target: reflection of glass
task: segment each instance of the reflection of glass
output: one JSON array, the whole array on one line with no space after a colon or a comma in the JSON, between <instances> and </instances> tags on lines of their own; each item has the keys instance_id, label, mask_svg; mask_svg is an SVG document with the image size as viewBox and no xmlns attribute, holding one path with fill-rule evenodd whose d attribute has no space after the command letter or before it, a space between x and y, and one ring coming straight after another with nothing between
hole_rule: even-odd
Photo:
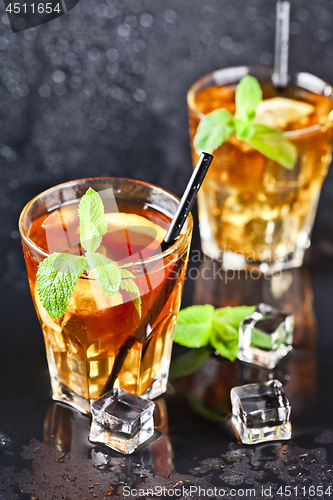
<instances>
[{"instance_id":1,"label":"reflection of glass","mask_svg":"<svg viewBox=\"0 0 333 500\"><path fill-rule=\"evenodd\" d=\"M192 217L190 216L175 244L163 253L156 251L178 206L177 198L157 187L137 181L118 179L89 179L70 182L50 189L33 199L24 209L20 218L20 228L30 287L36 310L43 330L52 385L54 399L66 401L84 412L90 412L90 402L114 386L139 395L147 394L152 398L165 392L171 352L174 326L179 308L192 230ZM98 250L113 260L121 261L134 276L141 295L142 311L140 316L128 292L120 290L111 298L98 287L93 276L83 274L79 279L65 314L59 318L52 319L41 304L36 287L37 265L48 256L48 251L67 251L80 255L81 251L78 236L79 223L77 212L79 200L90 187L101 193L105 208L105 218L108 222L108 229Z\"/></svg>"},{"instance_id":2,"label":"reflection of glass","mask_svg":"<svg viewBox=\"0 0 333 500\"><path fill-rule=\"evenodd\" d=\"M88 416L83 415L74 409L60 403L54 403L48 408L44 424L44 442L49 443L62 453L56 460L66 462L65 454L75 459L91 458L93 466L97 469L108 472L108 480L114 485L124 483L133 487L138 483L140 477L145 476L149 473L168 477L173 467L173 451L168 433L168 420L166 404L163 398L159 398L155 400L156 406L154 413L155 432L154 441L147 446L138 448L135 454L128 456L123 456L103 446L92 445L88 440L91 420Z\"/></svg>"},{"instance_id":3,"label":"reflection of glass","mask_svg":"<svg viewBox=\"0 0 333 500\"><path fill-rule=\"evenodd\" d=\"M316 329L312 304L313 298L309 273L306 268L287 270L270 277L260 276L253 280L247 272L226 271L219 267L217 262L205 257L199 269L199 277L195 282L194 303L199 304L211 303L216 307L247 305L253 305L264 302L278 309L293 313L295 321L293 343L296 348L288 357L280 362L273 371L238 361L232 362L216 356L208 358L197 371L185 377L174 380L177 388L181 391L193 410L206 418L218 421L224 420L231 410L230 389L235 386L277 379L282 383L292 407L293 417L302 414L303 410L312 404L316 391L317 377Z\"/></svg>"},{"instance_id":4,"label":"reflection of glass","mask_svg":"<svg viewBox=\"0 0 333 500\"><path fill-rule=\"evenodd\" d=\"M286 90L278 91L271 83L272 70L262 67L234 67L219 70L205 76L193 85L188 94L188 103L193 160L195 165L198 157L193 147L193 140L200 118L217 108L226 108L233 114L235 110L234 98L236 85L242 77L249 73L257 78L262 85L264 100L277 96L311 104L312 112L305 116L296 109L281 117L276 125L268 122L277 110L272 108L266 121L269 126L283 129L287 138L297 147L298 158L294 168L289 170L263 155L244 142L232 137L214 152L215 158L199 193L199 216L202 247L205 254L222 261L225 268L237 269L255 267L265 262L264 271L270 266L276 268L298 266L302 263L305 250L308 246L321 186L331 159L332 117L330 113L333 107L332 88L320 79L307 73L296 73L292 75L290 85Z\"/></svg>"}]
</instances>

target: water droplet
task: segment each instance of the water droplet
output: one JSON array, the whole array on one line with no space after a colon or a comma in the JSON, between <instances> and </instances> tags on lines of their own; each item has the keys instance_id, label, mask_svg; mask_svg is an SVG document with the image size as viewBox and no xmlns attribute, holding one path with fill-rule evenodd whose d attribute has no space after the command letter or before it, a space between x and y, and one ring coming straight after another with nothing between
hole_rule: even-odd
<instances>
[{"instance_id":1,"label":"water droplet","mask_svg":"<svg viewBox=\"0 0 333 500\"><path fill-rule=\"evenodd\" d=\"M152 25L154 21L153 17L149 13L145 13L140 16L140 23L142 26L147 28L152 26Z\"/></svg>"},{"instance_id":2,"label":"water droplet","mask_svg":"<svg viewBox=\"0 0 333 500\"><path fill-rule=\"evenodd\" d=\"M321 29L317 29L314 33L314 38L319 42L326 42L330 40L331 36L330 32L328 30L319 28Z\"/></svg>"},{"instance_id":3,"label":"water droplet","mask_svg":"<svg viewBox=\"0 0 333 500\"><path fill-rule=\"evenodd\" d=\"M168 9L164 11L163 16L163 17L166 22L172 24L177 22L178 17L177 13L173 10L172 9Z\"/></svg>"},{"instance_id":4,"label":"water droplet","mask_svg":"<svg viewBox=\"0 0 333 500\"><path fill-rule=\"evenodd\" d=\"M65 85L61 83L54 85L54 90L55 94L59 96L63 96L66 92L67 90Z\"/></svg>"},{"instance_id":5,"label":"water droplet","mask_svg":"<svg viewBox=\"0 0 333 500\"><path fill-rule=\"evenodd\" d=\"M63 71L59 70L55 70L52 75L52 78L54 82L59 83L63 83L65 81L66 77L65 73Z\"/></svg>"},{"instance_id":6,"label":"water droplet","mask_svg":"<svg viewBox=\"0 0 333 500\"><path fill-rule=\"evenodd\" d=\"M152 105L154 109L158 111L162 109L164 107L165 103L164 99L160 97L155 97L152 102Z\"/></svg>"},{"instance_id":7,"label":"water droplet","mask_svg":"<svg viewBox=\"0 0 333 500\"><path fill-rule=\"evenodd\" d=\"M308 470L301 467L297 467L295 466L288 470L288 474L293 477L300 476L304 474L305 475L309 475L310 473Z\"/></svg>"},{"instance_id":8,"label":"water droplet","mask_svg":"<svg viewBox=\"0 0 333 500\"><path fill-rule=\"evenodd\" d=\"M297 19L303 22L307 20L309 16L309 14L308 10L305 9L300 7L300 8L297 9L296 14Z\"/></svg>"},{"instance_id":9,"label":"water droplet","mask_svg":"<svg viewBox=\"0 0 333 500\"><path fill-rule=\"evenodd\" d=\"M45 98L49 96L51 93L51 88L47 85L43 85L39 88L39 92L40 96Z\"/></svg>"},{"instance_id":10,"label":"water droplet","mask_svg":"<svg viewBox=\"0 0 333 500\"><path fill-rule=\"evenodd\" d=\"M96 48L91 48L88 52L88 56L89 60L94 61L98 61L100 57L101 53L99 52L101 51Z\"/></svg>"},{"instance_id":11,"label":"water droplet","mask_svg":"<svg viewBox=\"0 0 333 500\"><path fill-rule=\"evenodd\" d=\"M111 61L117 61L119 58L119 52L118 50L114 48L110 48L107 52L106 55L108 60Z\"/></svg>"},{"instance_id":12,"label":"water droplet","mask_svg":"<svg viewBox=\"0 0 333 500\"><path fill-rule=\"evenodd\" d=\"M139 102L143 102L145 101L147 96L146 92L142 89L139 88L134 91L133 96L134 99Z\"/></svg>"},{"instance_id":13,"label":"water droplet","mask_svg":"<svg viewBox=\"0 0 333 500\"><path fill-rule=\"evenodd\" d=\"M234 43L231 37L227 36L223 36L220 41L220 45L223 49L230 50L233 48Z\"/></svg>"},{"instance_id":14,"label":"water droplet","mask_svg":"<svg viewBox=\"0 0 333 500\"><path fill-rule=\"evenodd\" d=\"M14 178L10 181L9 185L11 189L16 189L18 188L20 184L19 180Z\"/></svg>"}]
</instances>

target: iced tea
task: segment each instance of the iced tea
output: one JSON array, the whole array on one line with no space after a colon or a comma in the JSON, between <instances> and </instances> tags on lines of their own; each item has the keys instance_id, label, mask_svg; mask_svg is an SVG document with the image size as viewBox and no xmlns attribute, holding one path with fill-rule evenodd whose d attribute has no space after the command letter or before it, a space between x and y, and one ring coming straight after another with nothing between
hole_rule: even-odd
<instances>
[{"instance_id":1,"label":"iced tea","mask_svg":"<svg viewBox=\"0 0 333 500\"><path fill-rule=\"evenodd\" d=\"M199 217L203 251L214 258L220 258L223 252L233 256L230 264L265 262L270 263L294 260L295 265L301 264L304 251L309 244L309 237L314 218L320 190L331 160L332 119L331 112L333 108L332 88L314 76L304 73L295 76L291 85L286 90L277 90L270 82L271 73L265 68L250 68L250 73L258 78L263 92L263 101L258 108L257 121L283 131L288 139L296 146L298 155L296 164L292 170L288 170L251 147L248 143L232 137L215 151L215 159L206 177L199 195ZM235 91L238 82L249 70L243 67L217 71L196 83L188 93L191 144L194 164L197 160L197 154L193 147L193 140L200 118L217 108L225 108L234 115L235 109Z\"/></svg>"},{"instance_id":2,"label":"iced tea","mask_svg":"<svg viewBox=\"0 0 333 500\"><path fill-rule=\"evenodd\" d=\"M79 279L64 316L52 319L43 306L37 293L36 276L38 263L49 253L66 251L80 256L78 206L79 199L84 193L82 185L75 195L77 199L46 209L39 210L34 214L34 199L20 218L26 233L22 239L32 297L43 330L54 399L67 401L81 410L88 412L90 403L112 387L120 387L132 393L154 397L165 391L171 353L174 328L180 303L188 255L192 224L191 216L182 234L172 248L162 254L157 252L177 205L177 200L172 195L152 186L133 181L137 194L128 190L131 181L122 180L111 182L106 180L99 188L113 187L118 211L108 212L107 203L105 217L108 228L98 252L123 265L135 276L135 282L139 289L142 303L141 317L128 292L120 289L112 298L100 289L91 273L82 275ZM51 190L42 194L41 198L52 198ZM93 181L81 181L87 188L94 185Z\"/></svg>"}]
</instances>

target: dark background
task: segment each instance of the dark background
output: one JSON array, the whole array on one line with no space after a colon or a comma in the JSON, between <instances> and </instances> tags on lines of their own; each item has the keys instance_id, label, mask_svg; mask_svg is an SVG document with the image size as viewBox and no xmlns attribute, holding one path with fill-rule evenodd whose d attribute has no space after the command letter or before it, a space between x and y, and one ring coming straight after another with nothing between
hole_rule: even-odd
<instances>
[{"instance_id":1,"label":"dark background","mask_svg":"<svg viewBox=\"0 0 333 500\"><path fill-rule=\"evenodd\" d=\"M42 26L13 34L2 1L0 7L0 222L1 275L9 287L27 291L16 223L20 212L29 199L48 187L68 180L90 176L125 176L148 181L170 190L178 195L182 193L191 172L186 103L187 89L201 76L222 66L245 64L272 65L274 48L275 0L80 0L79 4L69 13ZM290 68L311 72L333 83L333 6L331 0L293 0L291 4ZM333 189L333 176L329 174L324 187L314 237L328 253L333 253L333 214L329 196Z\"/></svg>"},{"instance_id":2,"label":"dark background","mask_svg":"<svg viewBox=\"0 0 333 500\"><path fill-rule=\"evenodd\" d=\"M191 172L186 103L186 91L202 75L223 66L246 64L272 65L274 49L275 0L83 0L69 13L42 26L19 33L12 33L4 6L0 0L0 269L3 286L14 293L28 293L17 223L20 211L31 198L50 186L72 179L93 176L117 176L130 177L154 183L181 195ZM333 6L331 0L292 0L291 5L290 68L312 72L333 84ZM333 211L330 200L333 189L333 172L327 178L323 190L314 232L314 240L326 254L333 254ZM6 293L1 305L7 318L6 310L10 295Z\"/></svg>"},{"instance_id":3,"label":"dark background","mask_svg":"<svg viewBox=\"0 0 333 500\"><path fill-rule=\"evenodd\" d=\"M245 64L273 64L275 11L275 0L83 0L69 13L45 25L16 34L12 33L3 4L0 0L0 322L0 380L2 399L0 406L0 430L11 437L15 454L6 456L6 464L18 463L21 446L34 436L41 440L44 416L49 401L49 384L42 337L30 296L17 226L19 214L26 202L46 188L68 180L90 176L117 176L130 177L154 183L181 195L191 172L186 103L186 91L199 77L220 67ZM324 184L313 237L314 256L311 274L318 325L320 365L319 394L322 405L318 410L325 425L332 420L332 401L325 391L331 392L332 382L331 360L333 351L331 329L333 318L333 209L331 201L333 190L333 174L331 170ZM293 0L291 10L290 65L293 69L309 71L333 84L333 4L331 0ZM200 422L191 432L186 430L191 414L179 419L183 426L179 436L190 432L185 446L173 429L173 442L180 454L190 443L195 446ZM191 305L194 283L187 279L183 305ZM309 425L315 430L317 414L313 414ZM199 240L196 228L194 247L198 248ZM213 433L207 423L205 431ZM208 444L216 441L213 435Z\"/></svg>"}]
</instances>

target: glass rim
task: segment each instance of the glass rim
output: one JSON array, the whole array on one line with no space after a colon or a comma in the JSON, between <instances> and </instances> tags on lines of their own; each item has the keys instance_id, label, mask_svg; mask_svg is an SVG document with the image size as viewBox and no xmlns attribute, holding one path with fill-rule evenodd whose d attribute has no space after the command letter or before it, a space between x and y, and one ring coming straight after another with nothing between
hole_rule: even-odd
<instances>
[{"instance_id":1,"label":"glass rim","mask_svg":"<svg viewBox=\"0 0 333 500\"><path fill-rule=\"evenodd\" d=\"M138 180L121 177L92 177L90 178L85 178L68 181L49 188L43 191L30 200L24 207L20 213L18 226L22 238L28 247L32 248L39 254L46 258L50 255L50 253L37 245L28 235L24 227L24 219L28 211L37 200L48 193L59 189L67 187L73 184L82 183L87 183L90 181L120 181L129 183L140 184L147 187L157 189L163 193L170 196L179 203L180 199L175 195L169 191L147 182ZM181 237L177 240L166 250L150 257L136 260L122 264L122 267L130 267L140 262L153 263L172 254L184 245L186 241L190 236L193 228L193 217L190 211L185 224L185 230Z\"/></svg>"},{"instance_id":2,"label":"glass rim","mask_svg":"<svg viewBox=\"0 0 333 500\"><path fill-rule=\"evenodd\" d=\"M253 72L260 72L264 75L272 77L275 69L269 66L249 65L241 65L237 66L230 66L215 70L203 76L192 85L188 91L187 96L187 104L191 111L201 120L205 115L198 110L195 101L195 96L198 90L208 82L217 74L222 75L223 73L230 75L228 80L224 85L231 85L239 82L242 77ZM332 100L332 107L333 105L333 87L319 77L307 72L296 72L289 72L292 79L298 78L301 82L310 78L313 84L322 86L322 92L315 91L301 85L294 85L296 86L314 93L318 95L324 95ZM323 124L318 123L309 127L302 128L295 130L283 132L286 137L293 138L301 137L305 135L313 133L327 127L330 122L333 123L333 108L326 116L326 120ZM231 77L231 72L235 73L233 80Z\"/></svg>"}]
</instances>

